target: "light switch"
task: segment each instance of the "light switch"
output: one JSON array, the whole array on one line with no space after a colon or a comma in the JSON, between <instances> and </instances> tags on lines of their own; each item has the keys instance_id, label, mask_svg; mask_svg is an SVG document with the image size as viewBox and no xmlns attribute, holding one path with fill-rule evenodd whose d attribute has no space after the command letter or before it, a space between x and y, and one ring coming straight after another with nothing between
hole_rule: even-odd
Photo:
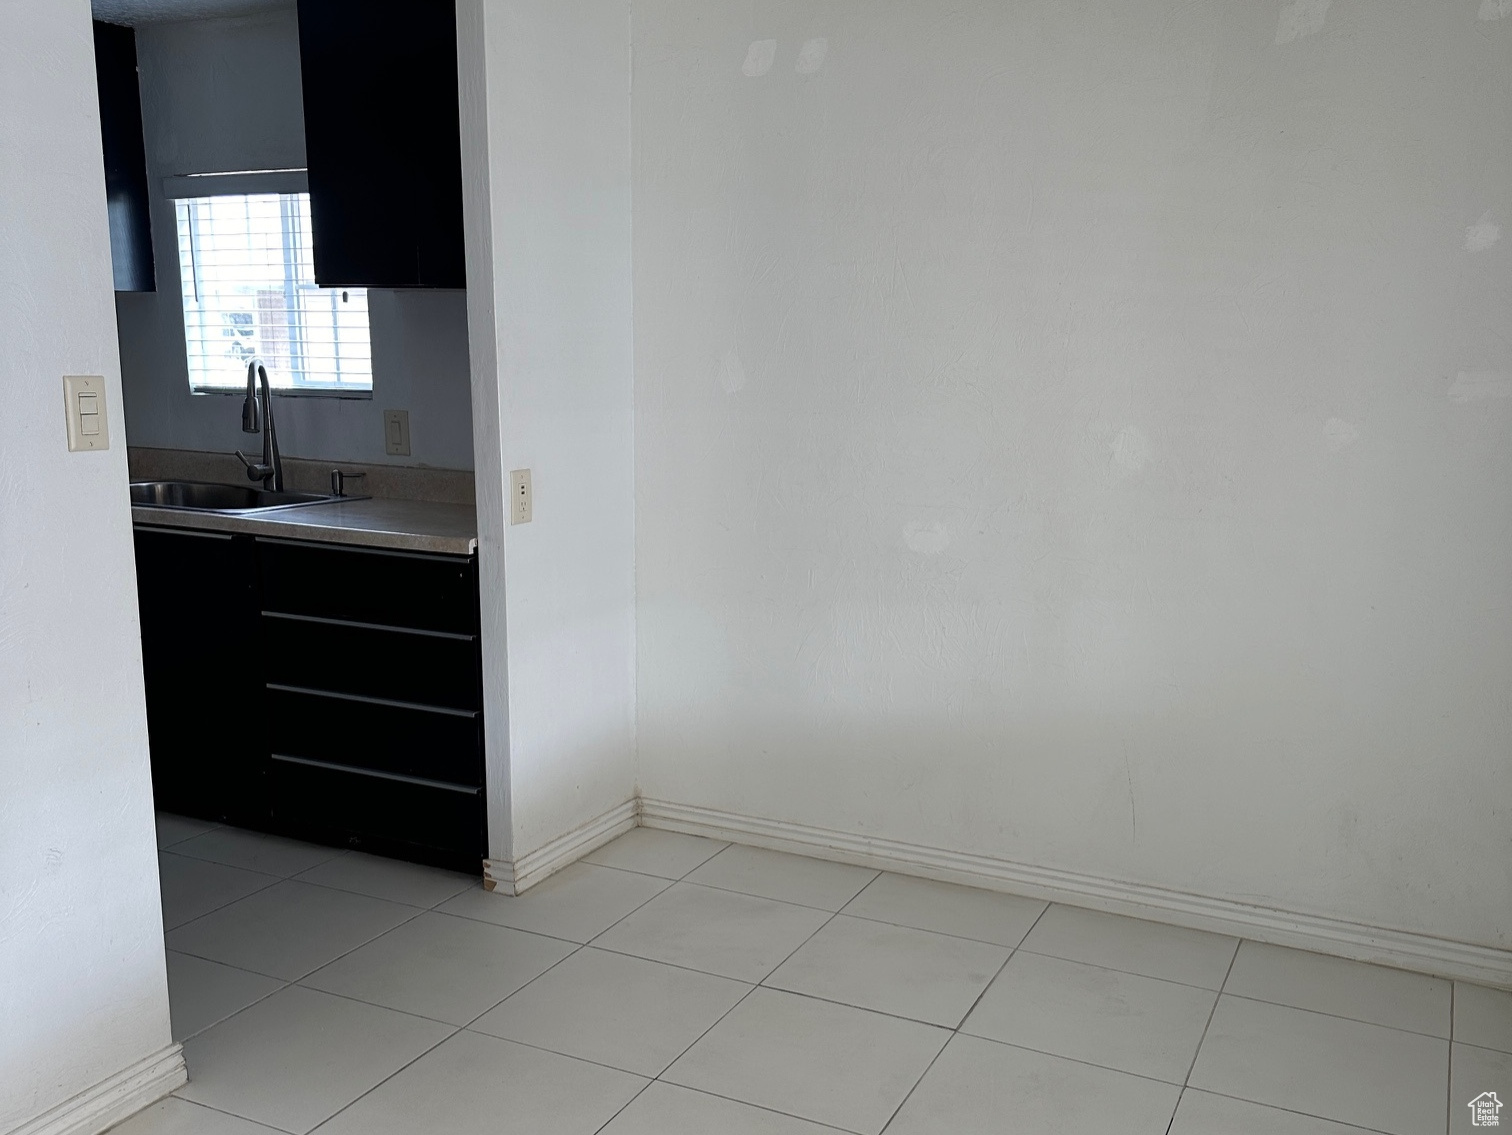
<instances>
[{"instance_id":1,"label":"light switch","mask_svg":"<svg viewBox=\"0 0 1512 1135\"><path fill-rule=\"evenodd\" d=\"M69 451L88 451L109 449L109 440L104 391L104 378L100 376L64 376L65 405L68 445Z\"/></svg>"},{"instance_id":2,"label":"light switch","mask_svg":"<svg viewBox=\"0 0 1512 1135\"><path fill-rule=\"evenodd\" d=\"M527 469L515 470L510 473L510 490L511 494L510 525L529 523L532 519L532 486L531 471Z\"/></svg>"},{"instance_id":3,"label":"light switch","mask_svg":"<svg viewBox=\"0 0 1512 1135\"><path fill-rule=\"evenodd\" d=\"M387 455L409 456L411 452L409 419L407 410L385 410L384 421Z\"/></svg>"}]
</instances>

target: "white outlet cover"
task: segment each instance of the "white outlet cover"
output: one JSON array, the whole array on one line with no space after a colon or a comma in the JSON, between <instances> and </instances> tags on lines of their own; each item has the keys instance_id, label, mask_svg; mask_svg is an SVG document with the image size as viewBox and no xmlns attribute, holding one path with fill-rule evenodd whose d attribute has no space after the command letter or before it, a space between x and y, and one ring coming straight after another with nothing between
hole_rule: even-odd
<instances>
[{"instance_id":1,"label":"white outlet cover","mask_svg":"<svg viewBox=\"0 0 1512 1135\"><path fill-rule=\"evenodd\" d=\"M528 523L532 520L533 506L532 498L533 494L531 473L529 469L510 471L510 525Z\"/></svg>"}]
</instances>

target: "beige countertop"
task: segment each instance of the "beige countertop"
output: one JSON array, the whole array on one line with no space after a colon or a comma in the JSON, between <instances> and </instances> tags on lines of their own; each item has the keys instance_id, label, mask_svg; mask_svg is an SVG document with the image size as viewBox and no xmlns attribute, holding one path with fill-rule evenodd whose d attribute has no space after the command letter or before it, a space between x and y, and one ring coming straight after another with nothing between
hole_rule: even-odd
<instances>
[{"instance_id":1,"label":"beige countertop","mask_svg":"<svg viewBox=\"0 0 1512 1135\"><path fill-rule=\"evenodd\" d=\"M132 506L133 522L145 525L237 533L411 551L470 556L478 548L475 509L469 505L423 501L373 498L287 508L264 513L233 514L139 506Z\"/></svg>"}]
</instances>

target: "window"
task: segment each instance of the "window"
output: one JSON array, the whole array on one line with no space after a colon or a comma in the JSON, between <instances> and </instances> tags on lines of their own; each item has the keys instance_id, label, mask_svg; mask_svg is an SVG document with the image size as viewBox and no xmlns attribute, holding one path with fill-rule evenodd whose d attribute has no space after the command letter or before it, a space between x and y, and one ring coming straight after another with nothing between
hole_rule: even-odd
<instances>
[{"instance_id":1,"label":"window","mask_svg":"<svg viewBox=\"0 0 1512 1135\"><path fill-rule=\"evenodd\" d=\"M365 289L323 289L314 284L308 193L262 193L181 198L175 201L190 386L196 392L245 389L248 362L254 355L263 359L273 388L293 391L366 393L372 390L371 351Z\"/></svg>"}]
</instances>

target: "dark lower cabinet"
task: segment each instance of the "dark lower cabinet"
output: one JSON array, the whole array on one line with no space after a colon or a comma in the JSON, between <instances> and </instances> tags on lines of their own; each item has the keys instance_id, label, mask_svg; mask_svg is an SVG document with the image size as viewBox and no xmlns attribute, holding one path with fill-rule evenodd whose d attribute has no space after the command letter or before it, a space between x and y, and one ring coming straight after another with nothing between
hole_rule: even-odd
<instances>
[{"instance_id":1,"label":"dark lower cabinet","mask_svg":"<svg viewBox=\"0 0 1512 1135\"><path fill-rule=\"evenodd\" d=\"M137 551L155 793L165 809L477 873L486 852L482 700L476 560L138 526Z\"/></svg>"},{"instance_id":2,"label":"dark lower cabinet","mask_svg":"<svg viewBox=\"0 0 1512 1135\"><path fill-rule=\"evenodd\" d=\"M217 821L257 826L268 814L263 738L263 690L257 674L260 658L256 568L253 543L250 537L138 526L134 532L154 794L157 805L166 810Z\"/></svg>"},{"instance_id":3,"label":"dark lower cabinet","mask_svg":"<svg viewBox=\"0 0 1512 1135\"><path fill-rule=\"evenodd\" d=\"M268 748L271 754L377 774L470 786L481 784L482 715L410 705L399 705L274 684L267 689Z\"/></svg>"},{"instance_id":4,"label":"dark lower cabinet","mask_svg":"<svg viewBox=\"0 0 1512 1135\"><path fill-rule=\"evenodd\" d=\"M318 841L348 844L363 850L480 874L482 850L466 851L481 835L482 789L393 778L298 761L275 754L271 767L274 817L282 831Z\"/></svg>"}]
</instances>

